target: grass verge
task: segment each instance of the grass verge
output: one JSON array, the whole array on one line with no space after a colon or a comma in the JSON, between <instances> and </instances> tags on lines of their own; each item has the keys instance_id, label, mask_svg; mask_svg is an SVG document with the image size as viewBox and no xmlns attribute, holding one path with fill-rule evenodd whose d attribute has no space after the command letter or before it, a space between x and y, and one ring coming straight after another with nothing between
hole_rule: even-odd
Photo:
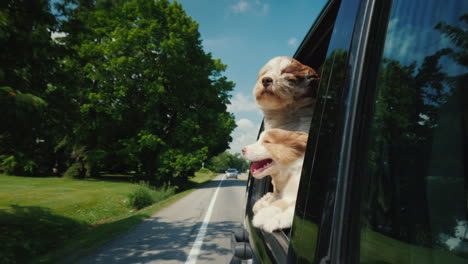
<instances>
[{"instance_id":1,"label":"grass verge","mask_svg":"<svg viewBox=\"0 0 468 264\"><path fill-rule=\"evenodd\" d=\"M70 240L61 248L39 259L39 263L73 263L83 257L90 254L101 247L114 238L128 231L145 219L152 216L160 210L170 205L179 199L191 193L194 189L190 189L174 195L168 198L163 201L135 212L128 216L118 217L113 219L109 219L102 224L88 230L79 234L74 238Z\"/></svg>"},{"instance_id":2,"label":"grass verge","mask_svg":"<svg viewBox=\"0 0 468 264\"><path fill-rule=\"evenodd\" d=\"M112 182L100 180L77 180L58 178L35 178L0 175L0 242L3 246L0 250L0 263L25 263L33 261L37 263L68 263L72 262L104 245L108 241L125 232L163 208L194 191L199 186L214 178L217 174L211 173L198 173L191 179L193 187L185 191L173 195L162 201L137 211L127 206L127 196L139 186L126 182Z\"/></svg>"}]
</instances>

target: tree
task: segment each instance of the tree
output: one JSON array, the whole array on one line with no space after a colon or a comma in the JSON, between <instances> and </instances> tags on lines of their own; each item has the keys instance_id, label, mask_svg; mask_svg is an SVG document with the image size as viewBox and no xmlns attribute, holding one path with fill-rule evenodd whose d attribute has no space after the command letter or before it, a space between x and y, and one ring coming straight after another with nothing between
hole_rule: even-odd
<instances>
[{"instance_id":1,"label":"tree","mask_svg":"<svg viewBox=\"0 0 468 264\"><path fill-rule=\"evenodd\" d=\"M245 172L249 167L249 163L243 159L239 153L232 154L228 152L224 152L214 157L213 157L208 161L207 166L210 170L217 172L223 172L227 170L229 168L234 168L241 172Z\"/></svg>"},{"instance_id":2,"label":"tree","mask_svg":"<svg viewBox=\"0 0 468 264\"><path fill-rule=\"evenodd\" d=\"M455 51L450 49L450 53L449 56L457 63L462 66L468 67L468 38L467 40L468 31L459 26L450 25L443 21L438 23L435 27L435 29L440 31L444 35L449 38L454 45L460 49ZM468 14L464 14L458 19L465 24L468 24Z\"/></svg>"},{"instance_id":3,"label":"tree","mask_svg":"<svg viewBox=\"0 0 468 264\"><path fill-rule=\"evenodd\" d=\"M451 44L425 57L419 67L416 61L406 66L394 59L384 59L379 72L379 80L377 84L376 106L372 127L369 154L369 197L366 201L370 218L366 220L374 226L379 226L394 238L427 246L432 244L431 237L424 238L420 235L442 232L434 227L450 226L452 219L445 217L432 217L431 222L427 221L429 209L423 205L429 205L430 191L434 183L428 182L428 178L453 178L460 174L459 170L461 161L457 159L456 152L458 141L453 139L457 134L456 125L461 119L459 115L461 104L459 96L464 93L463 83L466 78L466 73L456 76L451 75L454 71L448 71L448 66L467 66L467 48L466 31L459 27L440 22L434 28L451 40ZM433 214L438 206L445 205L430 205ZM466 23L468 18L466 14L459 19ZM441 186L437 186L438 194L442 194ZM443 61L444 56L452 60ZM401 208L410 208L403 212ZM442 212L449 212L443 208ZM411 217L416 215L424 217ZM412 216L407 213L412 211Z\"/></svg>"},{"instance_id":4,"label":"tree","mask_svg":"<svg viewBox=\"0 0 468 264\"><path fill-rule=\"evenodd\" d=\"M25 0L21 1L7 0L0 3L0 45L3 49L0 53L0 107L1 116L0 137L0 161L16 165L10 166L11 172L22 174L47 173L53 160L51 153L54 145L50 137L55 129L48 120L50 111L55 105L49 103L49 88L59 70L57 59L60 55L60 47L51 39L51 32L55 31L57 24L56 17L50 12L49 0Z\"/></svg>"},{"instance_id":5,"label":"tree","mask_svg":"<svg viewBox=\"0 0 468 264\"><path fill-rule=\"evenodd\" d=\"M81 118L74 128L73 145L84 146L88 164L96 171L111 167L113 163L119 162L147 177L162 181L186 180L188 176L200 167L202 161L225 150L231 140L230 134L235 125L233 116L226 111L226 105L229 101L229 93L235 85L220 74L227 68L218 60L214 60L203 51L197 23L187 16L179 3L166 1L135 0L131 1L65 1L60 8L68 16L60 29L68 35L60 40L74 51L66 58L65 69L73 77Z\"/></svg>"}]
</instances>

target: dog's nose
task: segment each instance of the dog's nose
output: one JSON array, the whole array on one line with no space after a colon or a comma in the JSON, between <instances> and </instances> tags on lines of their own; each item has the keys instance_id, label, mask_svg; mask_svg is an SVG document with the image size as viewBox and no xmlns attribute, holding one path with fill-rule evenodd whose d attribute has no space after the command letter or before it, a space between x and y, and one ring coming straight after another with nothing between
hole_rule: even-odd
<instances>
[{"instance_id":1,"label":"dog's nose","mask_svg":"<svg viewBox=\"0 0 468 264\"><path fill-rule=\"evenodd\" d=\"M243 148L242 149L242 154L244 155L246 152L247 151L245 147Z\"/></svg>"},{"instance_id":2,"label":"dog's nose","mask_svg":"<svg viewBox=\"0 0 468 264\"><path fill-rule=\"evenodd\" d=\"M262 79L262 83L265 88L266 88L271 85L272 85L273 81L273 79L269 77L265 77Z\"/></svg>"}]
</instances>

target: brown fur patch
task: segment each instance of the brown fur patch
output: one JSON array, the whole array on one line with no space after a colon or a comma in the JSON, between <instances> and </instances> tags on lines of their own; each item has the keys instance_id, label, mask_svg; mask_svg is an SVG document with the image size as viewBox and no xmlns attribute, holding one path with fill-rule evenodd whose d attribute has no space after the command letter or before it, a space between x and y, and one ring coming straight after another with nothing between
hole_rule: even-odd
<instances>
[{"instance_id":1,"label":"brown fur patch","mask_svg":"<svg viewBox=\"0 0 468 264\"><path fill-rule=\"evenodd\" d=\"M287 73L292 74L284 78L295 83L300 83L307 79L309 81L307 87L309 88L305 90L305 93L300 95L300 97L311 97L316 98L317 94L317 88L318 80L320 80L319 76L316 71L312 68L303 64L293 58L290 65L284 69L283 69L281 73ZM295 98L296 100L299 98Z\"/></svg>"},{"instance_id":2,"label":"brown fur patch","mask_svg":"<svg viewBox=\"0 0 468 264\"><path fill-rule=\"evenodd\" d=\"M312 80L317 79L318 81L319 76L316 72L315 70L310 67L305 65L294 59L292 59L291 64L287 67L282 70L281 74L286 73L290 73L298 79L303 79L307 78Z\"/></svg>"},{"instance_id":3,"label":"brown fur patch","mask_svg":"<svg viewBox=\"0 0 468 264\"><path fill-rule=\"evenodd\" d=\"M262 143L268 151L272 156L275 161L281 164L287 164L292 162L296 160L301 157L304 153L306 148L308 138L308 134L303 132L295 131L290 131L279 129L272 129L266 131Z\"/></svg>"}]
</instances>

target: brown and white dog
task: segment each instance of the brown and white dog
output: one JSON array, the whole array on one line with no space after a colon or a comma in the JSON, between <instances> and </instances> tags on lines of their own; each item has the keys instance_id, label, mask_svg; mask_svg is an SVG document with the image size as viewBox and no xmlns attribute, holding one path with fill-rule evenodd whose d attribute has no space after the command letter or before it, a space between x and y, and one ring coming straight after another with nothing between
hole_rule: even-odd
<instances>
[{"instance_id":1,"label":"brown and white dog","mask_svg":"<svg viewBox=\"0 0 468 264\"><path fill-rule=\"evenodd\" d=\"M242 153L245 159L254 162L251 166L250 171L253 177L260 179L270 174L275 183L274 191L266 194L254 204L253 209L254 214L253 225L269 232L279 229L287 228L291 227L293 219L296 199L299 185L301 171L308 138L308 134L300 131L289 131L281 129L271 129L263 132L256 143L247 146L242 149Z\"/></svg>"},{"instance_id":2,"label":"brown and white dog","mask_svg":"<svg viewBox=\"0 0 468 264\"><path fill-rule=\"evenodd\" d=\"M299 131L308 132L316 100L317 89L319 77L315 70L290 57L280 56L272 59L261 69L258 75L256 84L253 92L256 102L264 114L264 124L265 130L275 128L279 128L294 131Z\"/></svg>"}]
</instances>

